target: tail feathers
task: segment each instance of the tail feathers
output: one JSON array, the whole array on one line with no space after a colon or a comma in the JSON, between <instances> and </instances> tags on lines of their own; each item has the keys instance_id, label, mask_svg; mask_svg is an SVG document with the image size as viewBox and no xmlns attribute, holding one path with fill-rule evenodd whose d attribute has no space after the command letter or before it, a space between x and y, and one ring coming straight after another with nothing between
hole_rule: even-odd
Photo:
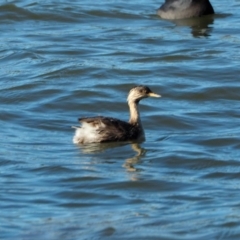
<instances>
[{"instance_id":1,"label":"tail feathers","mask_svg":"<svg viewBox=\"0 0 240 240\"><path fill-rule=\"evenodd\" d=\"M73 143L78 144L91 143L95 142L99 142L98 137L99 137L98 130L96 128L89 124L85 123L83 123L81 127L73 126L71 127L75 129L75 134L73 138Z\"/></svg>"}]
</instances>

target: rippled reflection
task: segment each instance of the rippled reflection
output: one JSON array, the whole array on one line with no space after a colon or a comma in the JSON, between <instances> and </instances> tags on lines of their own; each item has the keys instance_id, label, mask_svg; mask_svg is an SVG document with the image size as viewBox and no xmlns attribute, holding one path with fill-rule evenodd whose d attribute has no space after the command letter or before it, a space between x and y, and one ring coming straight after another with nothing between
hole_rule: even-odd
<instances>
[{"instance_id":1,"label":"rippled reflection","mask_svg":"<svg viewBox=\"0 0 240 240\"><path fill-rule=\"evenodd\" d=\"M81 144L76 145L78 146L82 153L87 154L95 154L103 152L107 150L108 149L110 149L127 145L129 143L123 142L113 142L109 143L100 143L82 144Z\"/></svg>"},{"instance_id":2,"label":"rippled reflection","mask_svg":"<svg viewBox=\"0 0 240 240\"><path fill-rule=\"evenodd\" d=\"M134 144L131 144L132 149L136 152L136 155L130 158L126 159L125 164L124 162L123 167L125 167L127 171L132 172L138 171L136 170L138 169L134 166L138 163L142 156L144 156L144 155L146 151L142 148L140 144L136 143L132 143Z\"/></svg>"},{"instance_id":3,"label":"rippled reflection","mask_svg":"<svg viewBox=\"0 0 240 240\"><path fill-rule=\"evenodd\" d=\"M132 157L126 159L124 164L123 165L124 169L125 167L127 171L132 172L137 171L137 169L135 166L139 161L142 156L144 156L144 155L146 151L141 147L140 143L130 143L130 144L127 142L112 142L110 143L102 143L82 144L78 144L77 147L79 147L80 151L85 154L96 154L103 153L108 150L111 149L121 147L128 145L130 145L133 150L135 153L136 154Z\"/></svg>"},{"instance_id":4,"label":"rippled reflection","mask_svg":"<svg viewBox=\"0 0 240 240\"><path fill-rule=\"evenodd\" d=\"M191 32L194 38L195 37L207 37L211 35L212 30L212 26L214 23L214 15L208 15L210 16L205 16L203 17L186 19L174 20L173 22L178 26L187 26L191 28Z\"/></svg>"}]
</instances>

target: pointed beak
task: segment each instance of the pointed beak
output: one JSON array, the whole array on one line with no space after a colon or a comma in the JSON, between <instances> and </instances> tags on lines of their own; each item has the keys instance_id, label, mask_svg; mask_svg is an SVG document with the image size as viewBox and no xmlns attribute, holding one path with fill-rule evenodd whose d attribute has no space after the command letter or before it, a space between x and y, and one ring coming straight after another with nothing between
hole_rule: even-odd
<instances>
[{"instance_id":1,"label":"pointed beak","mask_svg":"<svg viewBox=\"0 0 240 240\"><path fill-rule=\"evenodd\" d=\"M160 98L162 96L160 95L152 92L147 95L150 97L155 97Z\"/></svg>"}]
</instances>

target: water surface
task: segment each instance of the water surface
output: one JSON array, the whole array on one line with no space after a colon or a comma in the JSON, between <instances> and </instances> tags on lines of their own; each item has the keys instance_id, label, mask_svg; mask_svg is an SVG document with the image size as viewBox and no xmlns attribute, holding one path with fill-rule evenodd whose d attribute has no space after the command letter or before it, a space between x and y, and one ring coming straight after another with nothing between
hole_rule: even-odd
<instances>
[{"instance_id":1,"label":"water surface","mask_svg":"<svg viewBox=\"0 0 240 240\"><path fill-rule=\"evenodd\" d=\"M0 122L1 126L0 173L0 239L7 239L199 239L240 239L240 204L239 182L240 172L239 81L240 69L239 0L223 1L211 0L217 14L199 19L175 22L162 20L155 15L161 2L155 0L147 1L103 1L92 4L87 1L3 1L0 6L0 28L1 32L0 55ZM146 99L141 102L141 115L147 140L139 145L126 143L79 146L72 144L74 130L70 127L77 124L78 117L104 115L128 120L127 94L130 88L139 84L148 85L153 91L162 95L162 99Z\"/></svg>"}]
</instances>

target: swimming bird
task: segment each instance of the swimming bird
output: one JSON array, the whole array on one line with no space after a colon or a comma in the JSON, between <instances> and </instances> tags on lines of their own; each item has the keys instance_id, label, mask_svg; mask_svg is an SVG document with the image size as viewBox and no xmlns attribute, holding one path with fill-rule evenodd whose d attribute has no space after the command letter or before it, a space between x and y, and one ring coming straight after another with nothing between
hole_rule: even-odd
<instances>
[{"instance_id":1,"label":"swimming bird","mask_svg":"<svg viewBox=\"0 0 240 240\"><path fill-rule=\"evenodd\" d=\"M177 19L182 19L195 17L199 17L205 15L214 14L214 10L209 0L165 0L165 3L158 9L157 13L161 18L166 19L172 20Z\"/></svg>"},{"instance_id":2,"label":"swimming bird","mask_svg":"<svg viewBox=\"0 0 240 240\"><path fill-rule=\"evenodd\" d=\"M78 144L94 143L111 142L127 141L142 140L144 139L144 131L141 123L138 105L141 100L148 97L160 97L162 96L152 92L149 87L140 85L133 88L130 91L127 99L129 107L130 112L130 116L129 123L115 118L99 116L93 117L80 118L78 119L81 124L81 127L75 127L75 134L73 138L73 143Z\"/></svg>"}]
</instances>

